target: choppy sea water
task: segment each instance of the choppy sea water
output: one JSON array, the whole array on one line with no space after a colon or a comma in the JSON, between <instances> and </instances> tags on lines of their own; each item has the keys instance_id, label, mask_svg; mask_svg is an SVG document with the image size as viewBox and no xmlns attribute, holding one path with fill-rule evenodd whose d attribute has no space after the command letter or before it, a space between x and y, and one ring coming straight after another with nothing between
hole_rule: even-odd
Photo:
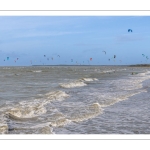
<instances>
[{"instance_id":1,"label":"choppy sea water","mask_svg":"<svg viewBox=\"0 0 150 150\"><path fill-rule=\"evenodd\" d=\"M116 66L33 66L31 67L0 67L0 133L3 134L149 134L150 132L150 68L142 67Z\"/></svg>"}]
</instances>

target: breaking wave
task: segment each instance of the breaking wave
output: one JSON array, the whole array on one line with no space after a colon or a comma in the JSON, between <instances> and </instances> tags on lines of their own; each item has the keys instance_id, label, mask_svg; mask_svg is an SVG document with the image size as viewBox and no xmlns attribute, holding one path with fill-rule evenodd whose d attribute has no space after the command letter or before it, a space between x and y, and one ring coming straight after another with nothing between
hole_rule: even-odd
<instances>
[{"instance_id":1,"label":"breaking wave","mask_svg":"<svg viewBox=\"0 0 150 150\"><path fill-rule=\"evenodd\" d=\"M94 103L88 106L75 108L72 108L72 112L70 116L69 117L70 120L73 121L78 122L90 119L91 118L93 118L102 113L102 109L99 103Z\"/></svg>"},{"instance_id":2,"label":"breaking wave","mask_svg":"<svg viewBox=\"0 0 150 150\"><path fill-rule=\"evenodd\" d=\"M9 118L17 120L19 120L23 121L28 120L32 118L32 119L36 119L36 117L43 114L47 112L45 105L49 103L54 100L58 100L59 101L63 100L67 97L69 97L69 95L62 91L52 91L54 92L50 92L46 94L45 95L44 97L40 99L36 99L28 101L25 101L21 102L12 108L7 111L6 113L9 117Z\"/></svg>"},{"instance_id":3,"label":"breaking wave","mask_svg":"<svg viewBox=\"0 0 150 150\"><path fill-rule=\"evenodd\" d=\"M6 119L4 115L1 115L0 118L0 134L7 134L8 132L8 126L6 122Z\"/></svg>"},{"instance_id":4,"label":"breaking wave","mask_svg":"<svg viewBox=\"0 0 150 150\"><path fill-rule=\"evenodd\" d=\"M78 80L79 81L75 81L70 83L66 83L60 84L61 87L65 88L69 88L80 87L88 85L83 82Z\"/></svg>"},{"instance_id":5,"label":"breaking wave","mask_svg":"<svg viewBox=\"0 0 150 150\"><path fill-rule=\"evenodd\" d=\"M18 106L11 109L6 113L9 117L9 118L17 120L21 120L33 118L38 116L39 115L44 114L42 113L46 113L46 110L44 106L42 105L44 104L38 104L40 103L35 104L30 102L31 103L24 103L24 105L18 105Z\"/></svg>"},{"instance_id":6,"label":"breaking wave","mask_svg":"<svg viewBox=\"0 0 150 150\"><path fill-rule=\"evenodd\" d=\"M36 72L37 73L42 72L42 70L36 70L31 72Z\"/></svg>"},{"instance_id":7,"label":"breaking wave","mask_svg":"<svg viewBox=\"0 0 150 150\"><path fill-rule=\"evenodd\" d=\"M64 83L60 84L61 87L65 88L69 88L80 87L88 85L84 82L96 81L99 79L93 78L83 78L69 83Z\"/></svg>"},{"instance_id":8,"label":"breaking wave","mask_svg":"<svg viewBox=\"0 0 150 150\"><path fill-rule=\"evenodd\" d=\"M98 81L98 79L96 78L83 78L80 80L87 81Z\"/></svg>"},{"instance_id":9,"label":"breaking wave","mask_svg":"<svg viewBox=\"0 0 150 150\"><path fill-rule=\"evenodd\" d=\"M68 97L69 97L69 95L62 91L53 91L51 92L45 94L45 95L48 100L59 100L59 101L63 100Z\"/></svg>"}]
</instances>

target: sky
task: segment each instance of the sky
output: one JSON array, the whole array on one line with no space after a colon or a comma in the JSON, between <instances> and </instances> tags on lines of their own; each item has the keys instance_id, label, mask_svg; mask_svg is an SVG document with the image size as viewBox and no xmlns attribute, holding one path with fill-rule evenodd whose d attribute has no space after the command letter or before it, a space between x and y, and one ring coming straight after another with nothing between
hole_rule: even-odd
<instances>
[{"instance_id":1,"label":"sky","mask_svg":"<svg viewBox=\"0 0 150 150\"><path fill-rule=\"evenodd\" d=\"M142 64L150 63L150 16L0 16L0 66L20 66L43 65L112 65L119 65ZM128 32L128 29L132 29L132 32ZM113 56L116 55L116 58Z\"/></svg>"}]
</instances>

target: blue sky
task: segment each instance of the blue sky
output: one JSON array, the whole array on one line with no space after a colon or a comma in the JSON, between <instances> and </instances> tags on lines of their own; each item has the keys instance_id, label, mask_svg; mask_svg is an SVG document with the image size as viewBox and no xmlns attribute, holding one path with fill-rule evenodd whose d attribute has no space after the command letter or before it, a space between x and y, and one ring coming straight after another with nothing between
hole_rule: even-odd
<instances>
[{"instance_id":1,"label":"blue sky","mask_svg":"<svg viewBox=\"0 0 150 150\"><path fill-rule=\"evenodd\" d=\"M150 59L146 59L146 55L150 58L150 16L0 16L0 66L18 66L43 65L56 65L61 64L74 65L78 64L91 65L122 65L144 63L150 63ZM128 29L132 29L133 32L128 32ZM106 54L102 52L106 50ZM117 57L114 60L114 55ZM144 53L145 57L141 55ZM9 57L9 60L6 59Z\"/></svg>"}]
</instances>

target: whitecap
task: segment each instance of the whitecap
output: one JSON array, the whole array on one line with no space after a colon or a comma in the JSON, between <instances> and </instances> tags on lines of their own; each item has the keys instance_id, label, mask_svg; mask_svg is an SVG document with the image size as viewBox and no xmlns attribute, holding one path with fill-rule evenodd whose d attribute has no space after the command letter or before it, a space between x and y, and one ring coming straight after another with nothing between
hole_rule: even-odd
<instances>
[{"instance_id":1,"label":"whitecap","mask_svg":"<svg viewBox=\"0 0 150 150\"><path fill-rule=\"evenodd\" d=\"M78 80L73 82L68 83L64 83L60 84L61 87L65 88L69 88L80 87L88 85L83 82Z\"/></svg>"},{"instance_id":2,"label":"whitecap","mask_svg":"<svg viewBox=\"0 0 150 150\"><path fill-rule=\"evenodd\" d=\"M94 118L100 114L102 113L102 109L99 103L94 103L88 106L75 108L72 108L72 112L69 117L70 120L73 121L78 122L90 119L90 118Z\"/></svg>"},{"instance_id":3,"label":"whitecap","mask_svg":"<svg viewBox=\"0 0 150 150\"><path fill-rule=\"evenodd\" d=\"M98 79L96 78L83 78L80 80L87 81L98 81Z\"/></svg>"},{"instance_id":4,"label":"whitecap","mask_svg":"<svg viewBox=\"0 0 150 150\"><path fill-rule=\"evenodd\" d=\"M69 97L69 95L62 91L54 91L50 92L45 94L45 95L47 99L52 100L59 100L59 101L63 100L68 97Z\"/></svg>"}]
</instances>

